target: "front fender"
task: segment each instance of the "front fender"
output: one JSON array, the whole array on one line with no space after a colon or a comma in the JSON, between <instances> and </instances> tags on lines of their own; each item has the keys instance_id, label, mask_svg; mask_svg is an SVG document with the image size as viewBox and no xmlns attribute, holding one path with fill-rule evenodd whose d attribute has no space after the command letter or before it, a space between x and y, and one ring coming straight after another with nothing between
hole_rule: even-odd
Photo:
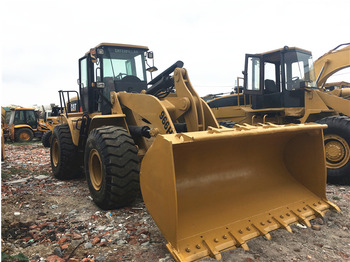
<instances>
[{"instance_id":1,"label":"front fender","mask_svg":"<svg viewBox=\"0 0 350 262\"><path fill-rule=\"evenodd\" d=\"M124 114L101 115L99 114L93 114L89 116L91 120L88 131L88 135L93 129L103 126L111 125L115 126L119 126L124 128L128 130ZM68 114L68 117L64 114L61 115L61 124L68 124L72 138L72 141L75 146L78 146L81 126L83 115L82 111L78 113L72 113Z\"/></svg>"},{"instance_id":2,"label":"front fender","mask_svg":"<svg viewBox=\"0 0 350 262\"><path fill-rule=\"evenodd\" d=\"M88 134L89 133L94 129L102 126L106 126L109 125L122 127L127 130L128 130L128 127L125 118L125 114L113 114L111 115L97 115L92 118L90 123L89 130Z\"/></svg>"},{"instance_id":3,"label":"front fender","mask_svg":"<svg viewBox=\"0 0 350 262\"><path fill-rule=\"evenodd\" d=\"M19 125L15 125L14 127L15 131L16 129L25 128L34 129L32 127L26 124L17 124Z\"/></svg>"}]
</instances>

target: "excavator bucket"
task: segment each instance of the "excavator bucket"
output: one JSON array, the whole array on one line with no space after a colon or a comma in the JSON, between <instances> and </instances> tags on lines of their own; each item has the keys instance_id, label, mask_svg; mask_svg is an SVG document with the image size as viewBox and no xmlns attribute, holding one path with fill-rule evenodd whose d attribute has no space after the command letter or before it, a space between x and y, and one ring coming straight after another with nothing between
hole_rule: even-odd
<instances>
[{"instance_id":1,"label":"excavator bucket","mask_svg":"<svg viewBox=\"0 0 350 262\"><path fill-rule=\"evenodd\" d=\"M146 206L168 243L167 247L176 261L195 261L209 256L220 260L222 251L238 247L248 249L247 241L258 236L264 236L270 240L270 231L281 228L291 231L290 224L299 223L310 226L309 220L324 215L328 209L340 209L326 199L326 172L322 130L325 126L314 124L279 126L270 124L257 127L246 125L231 129L225 128L219 129L213 128L208 131L158 135L142 161L140 178L142 193Z\"/></svg>"}]
</instances>

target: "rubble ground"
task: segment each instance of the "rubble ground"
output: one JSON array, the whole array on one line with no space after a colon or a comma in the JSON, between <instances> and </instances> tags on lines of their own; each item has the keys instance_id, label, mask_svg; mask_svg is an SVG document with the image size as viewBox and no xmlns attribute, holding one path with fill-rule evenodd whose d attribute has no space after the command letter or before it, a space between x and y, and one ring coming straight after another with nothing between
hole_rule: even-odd
<instances>
[{"instance_id":1,"label":"rubble ground","mask_svg":"<svg viewBox=\"0 0 350 262\"><path fill-rule=\"evenodd\" d=\"M166 242L144 205L141 197L130 207L109 211L100 210L93 202L84 178L66 181L61 181L54 178L51 171L49 148L44 148L39 142L24 144L5 144L6 158L1 167L1 234L2 262L5 256L13 257L19 254L23 257L27 257L30 261L54 261L58 262L69 261L154 261L165 262L174 261L165 246ZM250 250L236 249L228 251L222 253L222 261L350 261L350 186L327 185L327 198L341 208L342 213L328 212L325 218L318 218L311 221L312 227L308 228L300 224L292 225L293 235L285 230L278 230L271 232L272 240L268 241L261 236L248 242ZM202 261L216 261L208 258Z\"/></svg>"}]
</instances>

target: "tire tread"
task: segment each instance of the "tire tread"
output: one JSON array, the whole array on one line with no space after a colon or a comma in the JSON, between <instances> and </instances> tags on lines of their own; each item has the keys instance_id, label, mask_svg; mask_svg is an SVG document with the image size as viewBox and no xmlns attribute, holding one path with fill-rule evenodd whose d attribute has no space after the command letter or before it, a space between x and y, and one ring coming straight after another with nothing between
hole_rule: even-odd
<instances>
[{"instance_id":1,"label":"tire tread","mask_svg":"<svg viewBox=\"0 0 350 262\"><path fill-rule=\"evenodd\" d=\"M127 131L121 127L109 126L105 126L92 130L89 135L85 156L85 169L90 191L96 204L103 209L111 209L118 208L129 205L136 199L140 191L139 180L139 160L137 154L137 149L133 140ZM104 165L105 184L103 185L104 189L101 189L99 193L93 187L90 181L88 168L89 154L90 150L88 148L92 144L99 145L99 150L100 156Z\"/></svg>"}]
</instances>

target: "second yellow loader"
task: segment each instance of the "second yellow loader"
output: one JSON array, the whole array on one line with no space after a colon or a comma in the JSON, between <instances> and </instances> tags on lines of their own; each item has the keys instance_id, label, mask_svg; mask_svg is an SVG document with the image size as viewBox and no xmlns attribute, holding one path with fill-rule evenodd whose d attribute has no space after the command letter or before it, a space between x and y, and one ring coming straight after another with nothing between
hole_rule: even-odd
<instances>
[{"instance_id":1,"label":"second yellow loader","mask_svg":"<svg viewBox=\"0 0 350 262\"><path fill-rule=\"evenodd\" d=\"M252 124L270 122L278 124L317 122L329 126L324 131L325 153L328 178L328 182L339 184L350 184L350 92L349 83L344 82L338 83L326 83L327 79L336 72L350 66L350 44L347 43L334 48L312 63L312 52L299 48L286 46L279 49L257 54L246 54L243 87L237 88L235 93L223 96L219 96L207 102L217 119L224 125L233 125L233 121L240 124L245 123ZM241 78L236 78L238 83Z\"/></svg>"}]
</instances>

